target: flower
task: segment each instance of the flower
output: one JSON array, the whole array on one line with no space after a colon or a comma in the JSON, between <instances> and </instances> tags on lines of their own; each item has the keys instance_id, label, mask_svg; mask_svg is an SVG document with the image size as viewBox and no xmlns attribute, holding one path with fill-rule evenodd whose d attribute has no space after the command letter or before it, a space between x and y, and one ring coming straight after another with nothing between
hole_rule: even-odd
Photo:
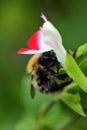
<instances>
[{"instance_id":1,"label":"flower","mask_svg":"<svg viewBox=\"0 0 87 130\"><path fill-rule=\"evenodd\" d=\"M45 17L43 13L41 13L41 18L44 19L45 23L44 21L43 28L43 36L44 42L45 44L51 46L49 47L53 47L52 48L55 52L58 60L62 65L64 68L65 64L66 51L62 44L62 38L58 30L53 26L51 22L48 21L46 17Z\"/></svg>"},{"instance_id":2,"label":"flower","mask_svg":"<svg viewBox=\"0 0 87 130\"><path fill-rule=\"evenodd\" d=\"M31 36L28 40L27 45L29 48L20 48L22 49L18 50L18 54L34 54L41 53L52 50L52 48L55 52L56 50L58 60L64 67L64 61L66 53L66 52L63 46L62 45L62 39L60 34L58 30L57 32L57 30L47 19L43 13L42 12L40 17L45 21L41 29L40 29Z\"/></svg>"},{"instance_id":3,"label":"flower","mask_svg":"<svg viewBox=\"0 0 87 130\"><path fill-rule=\"evenodd\" d=\"M50 23L42 12L40 17L44 20L44 23L41 29L40 29L32 35L29 39L27 43L28 47L29 48L21 48L18 52L18 54L35 54L44 52L52 50L54 50L56 54L58 60L61 64L65 70L68 75L78 84L83 91L87 92L87 79L86 77L80 69L76 62L73 58L65 49L62 44L62 40L61 36L59 32L51 23L51 21Z\"/></svg>"}]
</instances>

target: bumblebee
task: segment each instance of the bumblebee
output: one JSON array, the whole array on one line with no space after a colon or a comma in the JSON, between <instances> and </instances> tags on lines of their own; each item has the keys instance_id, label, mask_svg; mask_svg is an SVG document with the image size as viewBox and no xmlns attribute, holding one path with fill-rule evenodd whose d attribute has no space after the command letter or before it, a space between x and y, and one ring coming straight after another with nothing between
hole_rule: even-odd
<instances>
[{"instance_id":1,"label":"bumblebee","mask_svg":"<svg viewBox=\"0 0 87 130\"><path fill-rule=\"evenodd\" d=\"M46 93L51 93L56 92L63 89L66 85L70 83L70 80L66 80L68 76L67 75L66 73L61 73L60 75L59 71L61 67L60 63L58 61L54 52L53 51L49 51L44 53L34 55L29 61L27 65L27 71L29 74L30 72L32 76L31 83L31 95L33 99L35 92L35 88L39 90L40 92L44 93L48 94ZM57 79L59 80L56 80Z\"/></svg>"}]
</instances>

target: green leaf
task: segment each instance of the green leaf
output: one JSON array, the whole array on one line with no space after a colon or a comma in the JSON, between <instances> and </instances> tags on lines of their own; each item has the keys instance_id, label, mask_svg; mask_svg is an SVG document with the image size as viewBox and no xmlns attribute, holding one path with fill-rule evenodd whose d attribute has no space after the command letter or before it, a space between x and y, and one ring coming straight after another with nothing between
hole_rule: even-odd
<instances>
[{"instance_id":1,"label":"green leaf","mask_svg":"<svg viewBox=\"0 0 87 130\"><path fill-rule=\"evenodd\" d=\"M87 75L87 57L85 57L79 64L79 66L83 72L83 73Z\"/></svg>"},{"instance_id":2,"label":"green leaf","mask_svg":"<svg viewBox=\"0 0 87 130\"><path fill-rule=\"evenodd\" d=\"M81 55L86 54L87 54L87 43L85 44L80 46L77 51L76 54L76 58L79 58Z\"/></svg>"},{"instance_id":3,"label":"green leaf","mask_svg":"<svg viewBox=\"0 0 87 130\"><path fill-rule=\"evenodd\" d=\"M87 92L87 78L86 77L79 67L74 59L70 54L66 52L65 66L65 70L70 77L75 81L84 92Z\"/></svg>"},{"instance_id":4,"label":"green leaf","mask_svg":"<svg viewBox=\"0 0 87 130\"><path fill-rule=\"evenodd\" d=\"M84 112L82 107L80 103L80 97L79 93L73 94L69 93L65 92L67 93L62 93L60 99L66 104L73 110L77 113L81 115L82 116L86 117L86 114Z\"/></svg>"},{"instance_id":5,"label":"green leaf","mask_svg":"<svg viewBox=\"0 0 87 130\"><path fill-rule=\"evenodd\" d=\"M65 87L63 91L66 92L80 92L81 90L77 83L75 82L71 82L70 84Z\"/></svg>"}]
</instances>

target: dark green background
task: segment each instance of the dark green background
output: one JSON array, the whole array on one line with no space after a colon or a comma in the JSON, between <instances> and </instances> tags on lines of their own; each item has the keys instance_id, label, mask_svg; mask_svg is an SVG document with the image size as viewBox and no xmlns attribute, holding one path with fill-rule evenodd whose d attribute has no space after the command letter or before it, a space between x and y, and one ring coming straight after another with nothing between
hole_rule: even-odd
<instances>
[{"instance_id":1,"label":"dark green background","mask_svg":"<svg viewBox=\"0 0 87 130\"><path fill-rule=\"evenodd\" d=\"M26 42L30 35L37 30L41 26L42 26L43 21L39 18L40 14L41 7L48 18L55 26L60 32L62 36L63 40L63 44L66 49L70 49L75 50L78 46L87 42L87 1L85 0L12 0L6 0L2 1L2 0L0 2L0 130L36 130L36 126L34 129L34 123L33 119L37 119L39 111L44 106L42 105L46 104L51 101L54 96L52 95L46 96L48 95L43 95L37 92L36 97L34 100L31 99L29 91L30 83L30 81L26 73L26 65L30 56L28 55L18 55L16 51L22 47L26 47ZM52 108L52 110L47 115L45 120L46 124L59 130L59 128L65 124L70 120L73 115L71 111L66 107L62 107L60 103L56 105ZM86 130L87 128L87 119L85 118L81 118L73 127L68 130L82 130L82 129ZM48 130L47 126L46 128L43 128ZM42 130L42 128L40 128L40 130Z\"/></svg>"}]
</instances>

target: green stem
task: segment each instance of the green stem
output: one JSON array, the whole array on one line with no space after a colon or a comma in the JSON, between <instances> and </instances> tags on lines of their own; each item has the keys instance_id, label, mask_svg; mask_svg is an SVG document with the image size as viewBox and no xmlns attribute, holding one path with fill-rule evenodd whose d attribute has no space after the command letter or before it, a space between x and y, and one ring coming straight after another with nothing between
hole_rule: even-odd
<instances>
[{"instance_id":1,"label":"green stem","mask_svg":"<svg viewBox=\"0 0 87 130\"><path fill-rule=\"evenodd\" d=\"M59 100L60 94L50 102L44 109L41 113L40 117L41 115L41 117L46 115L56 102Z\"/></svg>"},{"instance_id":2,"label":"green stem","mask_svg":"<svg viewBox=\"0 0 87 130\"><path fill-rule=\"evenodd\" d=\"M77 115L75 115L67 124L60 129L61 130L70 130L70 128L83 116ZM85 112L87 112L87 104L84 109L85 109Z\"/></svg>"},{"instance_id":3,"label":"green stem","mask_svg":"<svg viewBox=\"0 0 87 130\"><path fill-rule=\"evenodd\" d=\"M77 115L73 117L65 126L60 129L61 130L70 130L71 127L79 120L81 116L79 115Z\"/></svg>"}]
</instances>

